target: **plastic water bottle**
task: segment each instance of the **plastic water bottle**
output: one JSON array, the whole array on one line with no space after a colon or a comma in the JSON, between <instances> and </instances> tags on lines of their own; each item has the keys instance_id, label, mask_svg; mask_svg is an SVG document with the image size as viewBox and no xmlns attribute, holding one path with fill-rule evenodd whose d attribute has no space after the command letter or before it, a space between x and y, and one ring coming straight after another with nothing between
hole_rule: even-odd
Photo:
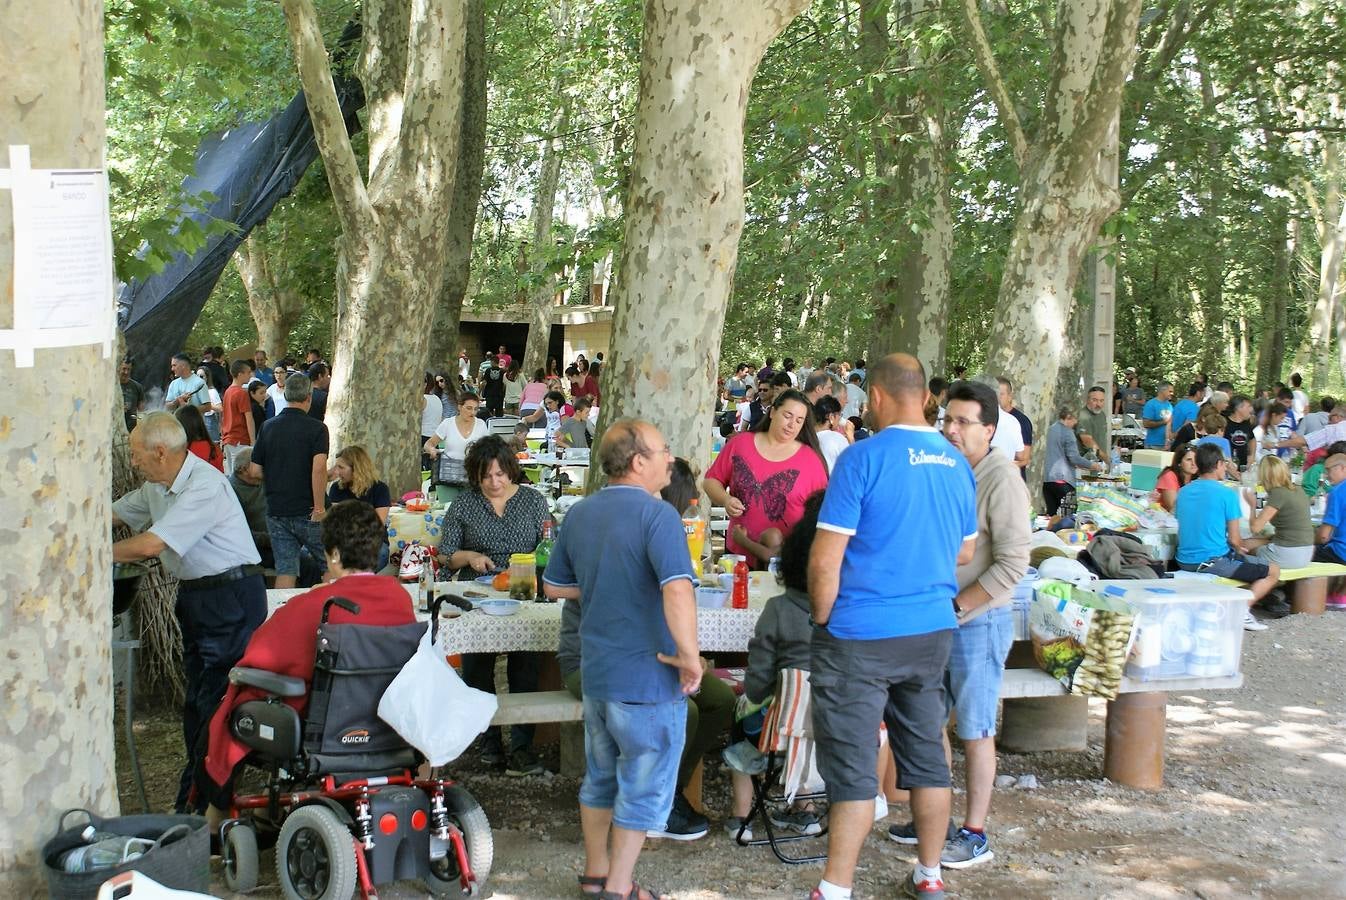
<instances>
[{"instance_id":1,"label":"plastic water bottle","mask_svg":"<svg viewBox=\"0 0 1346 900\"><path fill-rule=\"evenodd\" d=\"M97 832L90 824L80 835L87 842L66 852L58 860L62 870L69 873L78 873L116 866L147 853L154 845L154 840L119 835L107 832Z\"/></svg>"},{"instance_id":2,"label":"plastic water bottle","mask_svg":"<svg viewBox=\"0 0 1346 900\"><path fill-rule=\"evenodd\" d=\"M1117 446L1112 449L1111 460L1111 466L1114 471L1121 465L1121 457L1120 450Z\"/></svg>"},{"instance_id":3,"label":"plastic water bottle","mask_svg":"<svg viewBox=\"0 0 1346 900\"><path fill-rule=\"evenodd\" d=\"M746 559L740 558L736 563L733 570L732 608L739 609L748 609L748 591L749 569Z\"/></svg>"}]
</instances>

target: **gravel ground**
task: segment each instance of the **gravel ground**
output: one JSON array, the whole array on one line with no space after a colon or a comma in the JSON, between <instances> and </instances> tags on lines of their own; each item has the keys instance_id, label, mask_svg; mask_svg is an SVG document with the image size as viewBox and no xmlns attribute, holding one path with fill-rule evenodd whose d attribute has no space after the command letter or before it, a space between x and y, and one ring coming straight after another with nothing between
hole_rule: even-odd
<instances>
[{"instance_id":1,"label":"gravel ground","mask_svg":"<svg viewBox=\"0 0 1346 900\"><path fill-rule=\"evenodd\" d=\"M1166 788L1154 794L1120 787L1102 779L1104 703L1091 703L1089 749L1084 753L1001 754L1001 773L1036 776L1039 788L996 790L990 826L996 859L971 870L945 873L950 897L1063 898L1273 898L1346 897L1346 848L1339 837L1346 829L1346 700L1346 612L1319 617L1291 616L1245 638L1243 690L1169 696ZM574 877L583 862L576 804L577 780L557 775L523 781L490 774L466 759L455 773L482 803L494 826L495 864L485 895L523 900L576 896ZM717 761L707 766L705 794L713 829L707 838L691 843L651 841L642 855L636 875L684 900L806 896L822 867L781 865L766 848L737 848L719 826L728 802L728 780ZM865 845L856 884L856 898L891 897L913 861L912 851L885 838L886 825L902 819L897 808ZM138 740L155 808L163 808L176 775L178 745L172 715L151 713L137 723ZM264 854L261 886L253 897L280 896L270 854ZM399 884L380 892L385 897L424 897L417 885ZM123 808L136 809L129 777L122 773ZM550 768L557 768L556 748L542 754ZM217 893L226 897L215 860Z\"/></svg>"}]
</instances>

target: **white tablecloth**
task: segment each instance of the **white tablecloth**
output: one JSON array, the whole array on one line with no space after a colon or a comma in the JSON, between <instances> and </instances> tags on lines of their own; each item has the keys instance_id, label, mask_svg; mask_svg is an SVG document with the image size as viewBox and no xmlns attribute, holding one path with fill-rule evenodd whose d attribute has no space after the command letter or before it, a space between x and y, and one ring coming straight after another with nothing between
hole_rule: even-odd
<instances>
[{"instance_id":1,"label":"white tablecloth","mask_svg":"<svg viewBox=\"0 0 1346 900\"><path fill-rule=\"evenodd\" d=\"M461 614L454 618L441 618L439 633L446 653L529 651L555 652L559 643L561 603L524 603L518 613L510 616L492 616L480 611ZM745 652L766 599L781 591L767 586L763 573L753 573L758 575L757 583L750 587L749 608L741 610L730 608L709 609L698 608L698 636L701 652ZM508 596L471 583L437 583L437 592L461 593L466 590L473 590L494 597ZM268 591L268 614L272 613L292 597L304 593L305 589L273 589ZM415 599L417 584L404 585ZM418 613L418 619L428 620L428 614ZM446 605L441 609L456 612L454 608Z\"/></svg>"}]
</instances>

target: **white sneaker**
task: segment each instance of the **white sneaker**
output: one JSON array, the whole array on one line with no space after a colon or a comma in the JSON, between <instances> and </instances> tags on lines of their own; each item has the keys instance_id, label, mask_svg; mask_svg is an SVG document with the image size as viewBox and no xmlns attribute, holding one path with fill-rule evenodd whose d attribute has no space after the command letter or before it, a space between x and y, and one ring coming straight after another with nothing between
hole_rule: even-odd
<instances>
[{"instance_id":1,"label":"white sneaker","mask_svg":"<svg viewBox=\"0 0 1346 900\"><path fill-rule=\"evenodd\" d=\"M1256 618L1250 610L1244 612L1243 629L1246 631L1263 631L1268 629L1267 625Z\"/></svg>"},{"instance_id":2,"label":"white sneaker","mask_svg":"<svg viewBox=\"0 0 1346 900\"><path fill-rule=\"evenodd\" d=\"M876 823L881 821L887 817L889 813L889 809L888 804L884 795L881 793L875 797L874 820Z\"/></svg>"}]
</instances>

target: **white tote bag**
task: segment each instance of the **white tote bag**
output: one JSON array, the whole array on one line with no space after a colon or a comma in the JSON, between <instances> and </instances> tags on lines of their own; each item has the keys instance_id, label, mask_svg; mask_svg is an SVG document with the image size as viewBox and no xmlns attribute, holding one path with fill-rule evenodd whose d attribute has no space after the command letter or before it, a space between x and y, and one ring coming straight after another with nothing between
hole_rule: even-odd
<instances>
[{"instance_id":1,"label":"white tote bag","mask_svg":"<svg viewBox=\"0 0 1346 900\"><path fill-rule=\"evenodd\" d=\"M377 714L404 739L423 754L432 766L442 766L456 759L489 725L497 709L497 698L493 694L474 689L465 684L433 641L433 619L416 651L390 684L380 700Z\"/></svg>"}]
</instances>

